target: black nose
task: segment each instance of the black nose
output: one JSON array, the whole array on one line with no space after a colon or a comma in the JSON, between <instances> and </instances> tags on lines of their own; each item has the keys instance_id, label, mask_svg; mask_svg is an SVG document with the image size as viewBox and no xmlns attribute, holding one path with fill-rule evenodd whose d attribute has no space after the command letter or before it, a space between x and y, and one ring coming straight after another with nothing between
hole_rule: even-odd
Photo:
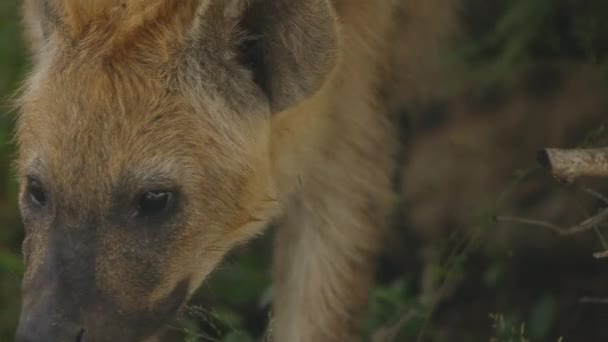
<instances>
[{"instance_id":1,"label":"black nose","mask_svg":"<svg viewBox=\"0 0 608 342\"><path fill-rule=\"evenodd\" d=\"M86 342L85 331L73 324L67 323L62 324L54 322L35 322L22 322L19 326L16 337L16 342Z\"/></svg>"}]
</instances>

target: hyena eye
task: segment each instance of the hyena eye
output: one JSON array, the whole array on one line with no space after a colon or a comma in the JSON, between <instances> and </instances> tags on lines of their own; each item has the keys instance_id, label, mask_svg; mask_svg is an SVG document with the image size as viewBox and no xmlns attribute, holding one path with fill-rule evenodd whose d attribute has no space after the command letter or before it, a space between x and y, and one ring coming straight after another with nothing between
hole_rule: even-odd
<instances>
[{"instance_id":1,"label":"hyena eye","mask_svg":"<svg viewBox=\"0 0 608 342\"><path fill-rule=\"evenodd\" d=\"M170 206L173 199L173 193L168 191L151 191L144 194L139 198L137 206L138 212L138 216L151 216L159 214L164 212L169 209Z\"/></svg>"},{"instance_id":2,"label":"hyena eye","mask_svg":"<svg viewBox=\"0 0 608 342\"><path fill-rule=\"evenodd\" d=\"M37 206L44 206L47 202L47 195L41 185L37 180L33 179L28 179L28 195L31 202Z\"/></svg>"}]
</instances>

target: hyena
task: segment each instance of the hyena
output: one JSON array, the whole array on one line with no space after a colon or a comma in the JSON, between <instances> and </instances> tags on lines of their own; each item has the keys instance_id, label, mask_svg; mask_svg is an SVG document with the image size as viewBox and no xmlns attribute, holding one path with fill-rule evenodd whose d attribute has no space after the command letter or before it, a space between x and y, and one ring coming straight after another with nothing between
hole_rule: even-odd
<instances>
[{"instance_id":1,"label":"hyena","mask_svg":"<svg viewBox=\"0 0 608 342\"><path fill-rule=\"evenodd\" d=\"M405 8L414 23L424 23L423 17L452 3L447 0L414 0L405 5L392 0L24 0L24 20L34 66L22 90L17 128L20 205L26 233L23 249L26 268L17 341L151 341L159 339L165 324L169 323L228 251L262 233L270 223L276 223L272 336L275 341L356 341L374 271L374 259L380 249L393 196L391 183L397 146L396 129L388 116L391 50ZM433 45L436 32L408 33L412 49ZM428 57L419 51L409 55L413 64ZM438 31L443 23L430 20L425 26Z\"/></svg>"}]
</instances>

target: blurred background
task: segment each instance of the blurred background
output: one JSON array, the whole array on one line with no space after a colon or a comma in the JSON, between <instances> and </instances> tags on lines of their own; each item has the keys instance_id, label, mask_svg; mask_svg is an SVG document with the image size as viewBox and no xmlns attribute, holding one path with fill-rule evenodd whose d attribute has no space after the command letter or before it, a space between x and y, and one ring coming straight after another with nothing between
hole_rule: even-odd
<instances>
[{"instance_id":1,"label":"blurred background","mask_svg":"<svg viewBox=\"0 0 608 342\"><path fill-rule=\"evenodd\" d=\"M565 227L577 224L608 205L584 190L589 189L608 195L607 179L587 179L564 185L536 165L536 152L545 147L596 147L608 144L608 2L604 0L464 0L463 5L430 28L433 34L445 37L445 50L435 56L425 56L424 47L403 47L403 55L397 56L395 73L420 85L415 93L402 94L409 106L394 106L403 132L404 147L395 184L400 199L392 218L392 231L381 260L365 326L366 337L371 341L608 341L608 259L594 259L592 253L607 250L605 223L575 236L562 236L545 227L501 222L501 217L535 219ZM233 253L202 288L181 318L169 327L172 341L251 341L262 337L269 319L272 228L266 236ZM12 341L19 310L19 282L23 270L19 249L23 235L16 203L17 188L10 165L15 153L11 138L14 116L7 103L27 71L28 63L20 35L18 0L1 0L0 13L0 341ZM411 18L405 11L402 25L425 25L425 18ZM426 68L409 62L416 59L434 62Z\"/></svg>"}]
</instances>

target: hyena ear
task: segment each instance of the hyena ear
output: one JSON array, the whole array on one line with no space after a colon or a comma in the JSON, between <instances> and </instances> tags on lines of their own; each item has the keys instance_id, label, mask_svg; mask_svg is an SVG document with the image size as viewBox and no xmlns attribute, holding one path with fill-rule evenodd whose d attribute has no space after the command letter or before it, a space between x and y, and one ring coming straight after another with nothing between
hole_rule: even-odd
<instances>
[{"instance_id":1,"label":"hyena ear","mask_svg":"<svg viewBox=\"0 0 608 342\"><path fill-rule=\"evenodd\" d=\"M273 112L280 112L310 97L322 87L335 66L338 58L338 24L334 10L329 0L241 0L223 1L225 14L231 11L236 12L239 17L235 30L240 33L241 41L237 44L239 58L253 73L256 82L267 95Z\"/></svg>"},{"instance_id":2,"label":"hyena ear","mask_svg":"<svg viewBox=\"0 0 608 342\"><path fill-rule=\"evenodd\" d=\"M53 9L53 6L45 1L35 0L23 0L22 10L24 31L24 36L27 46L34 58L37 58L40 54L47 39L52 29L56 24L57 19Z\"/></svg>"},{"instance_id":3,"label":"hyena ear","mask_svg":"<svg viewBox=\"0 0 608 342\"><path fill-rule=\"evenodd\" d=\"M54 33L58 32L62 38L76 41L93 28L106 30L110 35L101 35L110 42L109 47L119 47L139 32L151 27L164 27L164 31L173 34L174 40L183 35L186 28L184 23L193 21L197 8L206 6L211 0L23 0L23 15L25 27L25 38L35 56L43 52L43 47L51 40Z\"/></svg>"}]
</instances>

